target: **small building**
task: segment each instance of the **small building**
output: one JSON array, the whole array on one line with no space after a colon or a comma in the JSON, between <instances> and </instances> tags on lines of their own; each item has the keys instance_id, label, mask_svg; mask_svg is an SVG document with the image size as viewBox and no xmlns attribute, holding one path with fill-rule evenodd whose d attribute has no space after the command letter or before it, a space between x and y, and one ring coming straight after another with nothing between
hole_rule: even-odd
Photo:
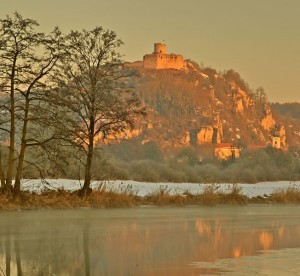
<instances>
[{"instance_id":1,"label":"small building","mask_svg":"<svg viewBox=\"0 0 300 276\"><path fill-rule=\"evenodd\" d=\"M281 138L277 136L273 136L272 139L272 147L276 149L280 149L281 147Z\"/></svg>"},{"instance_id":2,"label":"small building","mask_svg":"<svg viewBox=\"0 0 300 276\"><path fill-rule=\"evenodd\" d=\"M174 54L167 54L166 45L161 43L154 43L154 51L152 54L148 54L144 55L143 60L143 64L144 68L151 69L182 69L186 67L186 63L182 55Z\"/></svg>"},{"instance_id":3,"label":"small building","mask_svg":"<svg viewBox=\"0 0 300 276\"><path fill-rule=\"evenodd\" d=\"M240 150L232 144L228 143L219 143L221 144L217 144L215 148L215 157L216 157L221 160L226 160L232 158L239 158L240 156Z\"/></svg>"}]
</instances>

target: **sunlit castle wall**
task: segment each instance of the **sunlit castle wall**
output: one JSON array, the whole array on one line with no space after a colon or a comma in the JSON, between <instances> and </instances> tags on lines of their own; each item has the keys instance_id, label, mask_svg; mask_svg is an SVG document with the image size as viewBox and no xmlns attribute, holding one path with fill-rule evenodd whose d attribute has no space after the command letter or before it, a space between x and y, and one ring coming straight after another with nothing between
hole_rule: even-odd
<instances>
[{"instance_id":1,"label":"sunlit castle wall","mask_svg":"<svg viewBox=\"0 0 300 276\"><path fill-rule=\"evenodd\" d=\"M143 62L144 68L153 69L180 69L185 68L186 64L182 55L172 54L167 54L166 47L166 45L161 43L155 43L154 46L154 52L151 54L146 54L143 59Z\"/></svg>"},{"instance_id":2,"label":"sunlit castle wall","mask_svg":"<svg viewBox=\"0 0 300 276\"><path fill-rule=\"evenodd\" d=\"M166 47L166 45L161 43L154 43L154 54L167 54Z\"/></svg>"}]
</instances>

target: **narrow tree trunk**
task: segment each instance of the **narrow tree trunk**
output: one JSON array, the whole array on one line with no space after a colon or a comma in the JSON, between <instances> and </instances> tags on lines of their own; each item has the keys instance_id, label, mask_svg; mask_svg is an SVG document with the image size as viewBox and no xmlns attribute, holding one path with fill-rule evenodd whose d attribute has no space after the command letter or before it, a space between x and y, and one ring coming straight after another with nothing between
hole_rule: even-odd
<instances>
[{"instance_id":1,"label":"narrow tree trunk","mask_svg":"<svg viewBox=\"0 0 300 276\"><path fill-rule=\"evenodd\" d=\"M12 67L11 77L10 82L11 82L10 89L10 140L9 151L8 164L6 182L6 188L9 189L12 187L12 181L14 165L15 142L15 100L14 89L15 74L16 62L17 56L15 56Z\"/></svg>"},{"instance_id":2,"label":"narrow tree trunk","mask_svg":"<svg viewBox=\"0 0 300 276\"><path fill-rule=\"evenodd\" d=\"M82 189L85 193L89 191L90 187L91 179L91 170L93 154L94 147L93 145L93 141L91 141L88 147L88 150L86 158L85 174L84 185Z\"/></svg>"},{"instance_id":3,"label":"narrow tree trunk","mask_svg":"<svg viewBox=\"0 0 300 276\"><path fill-rule=\"evenodd\" d=\"M6 188L9 189L12 187L13 172L14 166L14 162L15 142L14 143L15 137L14 126L14 116L12 116L13 118L10 120L12 120L11 125L10 142L9 149L8 164L6 182Z\"/></svg>"},{"instance_id":4,"label":"narrow tree trunk","mask_svg":"<svg viewBox=\"0 0 300 276\"><path fill-rule=\"evenodd\" d=\"M0 151L0 174L1 188L4 189L5 189L5 179L4 170L2 166L2 162L1 149Z\"/></svg>"},{"instance_id":5,"label":"narrow tree trunk","mask_svg":"<svg viewBox=\"0 0 300 276\"><path fill-rule=\"evenodd\" d=\"M27 95L26 97L25 108L25 112L24 116L22 132L21 143L20 153L19 156L17 168L15 180L14 191L14 192L17 196L20 192L21 185L20 184L22 175L24 159L25 155L26 145L26 138L28 121L29 105L29 100Z\"/></svg>"},{"instance_id":6,"label":"narrow tree trunk","mask_svg":"<svg viewBox=\"0 0 300 276\"><path fill-rule=\"evenodd\" d=\"M18 164L17 168L15 181L14 188L14 194L18 195L19 193L20 195L21 183L21 178L23 169L23 165L25 153L26 144L22 141L20 151Z\"/></svg>"},{"instance_id":7,"label":"narrow tree trunk","mask_svg":"<svg viewBox=\"0 0 300 276\"><path fill-rule=\"evenodd\" d=\"M90 192L91 174L91 169L93 156L94 148L94 130L95 124L93 116L91 116L90 121L89 138L88 136L89 141L87 153L86 157L85 176L84 185L82 189L82 195L85 195Z\"/></svg>"}]
</instances>

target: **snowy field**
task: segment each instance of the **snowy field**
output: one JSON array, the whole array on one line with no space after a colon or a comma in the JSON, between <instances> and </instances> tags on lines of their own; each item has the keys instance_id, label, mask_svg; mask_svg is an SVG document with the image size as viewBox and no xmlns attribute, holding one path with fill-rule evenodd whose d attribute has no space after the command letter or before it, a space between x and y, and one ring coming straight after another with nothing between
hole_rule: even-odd
<instances>
[{"instance_id":1,"label":"snowy field","mask_svg":"<svg viewBox=\"0 0 300 276\"><path fill-rule=\"evenodd\" d=\"M92 182L92 188L96 190L99 185L104 185L109 189L113 189L118 191L130 189L139 196L144 196L160 189L168 190L170 194L181 194L187 191L193 194L199 193L203 191L203 187L211 184L183 183L162 183L140 182L128 180L125 181L117 180L115 181L96 181ZM47 179L46 181L36 180L24 180L22 184L22 189L39 192L45 189L54 189L63 188L71 191L79 189L83 185L83 181L81 182L77 180L63 179ZM280 181L276 182L264 182L253 184L238 184L242 189L242 193L249 197L254 197L260 195L270 195L275 189L285 189L291 187L295 187L300 188L300 181L293 182L287 181ZM214 184L218 189L218 191L230 191L233 184L221 183L219 184Z\"/></svg>"}]
</instances>

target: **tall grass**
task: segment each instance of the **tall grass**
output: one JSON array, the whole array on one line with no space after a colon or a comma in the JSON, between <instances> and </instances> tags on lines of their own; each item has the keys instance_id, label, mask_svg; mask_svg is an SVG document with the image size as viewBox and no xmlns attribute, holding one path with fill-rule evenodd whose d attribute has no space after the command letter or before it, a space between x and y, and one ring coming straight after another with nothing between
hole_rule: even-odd
<instances>
[{"instance_id":1,"label":"tall grass","mask_svg":"<svg viewBox=\"0 0 300 276\"><path fill-rule=\"evenodd\" d=\"M296 186L292 186L285 189L278 189L273 192L269 198L270 202L275 203L300 203L300 188Z\"/></svg>"},{"instance_id":2,"label":"tall grass","mask_svg":"<svg viewBox=\"0 0 300 276\"><path fill-rule=\"evenodd\" d=\"M287 203L300 204L300 188L297 186L292 186L286 189L278 189L268 196L259 196L251 198L243 194L242 187L237 184L233 184L229 186L228 190L220 190L221 185L217 184L205 184L201 192L193 194L188 191L183 192L179 189L172 192L166 185L162 185L156 190L149 194L142 197L137 195L137 191L133 190L131 185L121 188L114 188L105 184L100 184L89 196L81 197L75 192L71 192L63 189L53 190L45 190L40 193L22 191L19 197L14 197L12 194L0 193L0 210L27 209L58 209L85 208L115 208L139 206L145 205L166 206L188 206L186 205L213 206L222 204L231 205L244 205L250 203L269 203L267 204Z\"/></svg>"}]
</instances>

